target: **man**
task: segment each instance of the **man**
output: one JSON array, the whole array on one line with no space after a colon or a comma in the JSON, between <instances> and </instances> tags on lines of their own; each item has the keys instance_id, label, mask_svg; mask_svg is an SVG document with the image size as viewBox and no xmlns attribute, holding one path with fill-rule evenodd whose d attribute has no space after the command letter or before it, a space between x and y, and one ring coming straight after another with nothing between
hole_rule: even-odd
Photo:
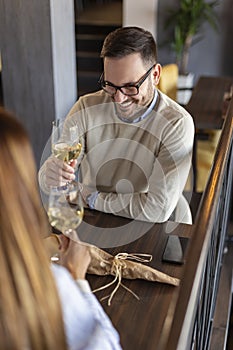
<instances>
[{"instance_id":1,"label":"man","mask_svg":"<svg viewBox=\"0 0 233 350\"><path fill-rule=\"evenodd\" d=\"M81 184L83 198L87 206L93 209L135 219L151 222L163 222L172 218L178 221L191 223L191 216L189 208L182 194L190 170L194 131L193 118L178 104L156 89L161 73L161 67L157 60L156 44L151 33L141 28L135 27L125 27L116 30L108 35L104 42L101 54L104 65L104 71L100 79L102 90L79 98L67 116L65 123L65 128L69 123L78 125L82 139L83 151L78 163L78 178ZM40 186L45 190L54 185L62 185L75 179L76 161L65 163L51 156L40 169Z\"/></svg>"}]
</instances>

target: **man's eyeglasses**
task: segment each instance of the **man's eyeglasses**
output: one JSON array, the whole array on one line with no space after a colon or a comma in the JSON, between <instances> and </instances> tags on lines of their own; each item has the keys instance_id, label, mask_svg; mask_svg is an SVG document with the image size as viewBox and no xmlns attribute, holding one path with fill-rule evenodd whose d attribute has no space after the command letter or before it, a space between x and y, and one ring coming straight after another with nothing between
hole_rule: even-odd
<instances>
[{"instance_id":1,"label":"man's eyeglasses","mask_svg":"<svg viewBox=\"0 0 233 350\"><path fill-rule=\"evenodd\" d=\"M117 86L113 84L110 82L103 80L104 74L103 72L100 77L99 82L103 90L112 96L116 94L117 90L120 90L122 94L126 95L127 96L134 96L138 94L139 92L139 88L148 77L150 73L155 66L155 63L143 76L143 77L139 79L139 81L135 84L126 84L121 86Z\"/></svg>"}]
</instances>

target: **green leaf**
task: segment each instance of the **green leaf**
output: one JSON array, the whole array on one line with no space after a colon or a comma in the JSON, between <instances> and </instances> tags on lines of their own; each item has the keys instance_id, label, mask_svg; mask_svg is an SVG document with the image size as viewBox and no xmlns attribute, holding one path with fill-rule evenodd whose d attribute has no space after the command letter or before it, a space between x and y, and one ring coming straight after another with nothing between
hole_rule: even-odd
<instances>
[{"instance_id":1,"label":"green leaf","mask_svg":"<svg viewBox=\"0 0 233 350\"><path fill-rule=\"evenodd\" d=\"M173 28L174 32L174 36L171 45L176 55L178 61L184 61L182 57L185 47L185 53L187 56L187 49L189 50L189 46L187 47L187 42L196 42L196 40L189 40L200 32L202 26L206 21L214 30L218 31L218 18L215 9L219 4L219 0L210 1L200 0L179 0L177 8L168 10L168 17L165 23L165 29ZM203 37L199 36L199 40Z\"/></svg>"}]
</instances>

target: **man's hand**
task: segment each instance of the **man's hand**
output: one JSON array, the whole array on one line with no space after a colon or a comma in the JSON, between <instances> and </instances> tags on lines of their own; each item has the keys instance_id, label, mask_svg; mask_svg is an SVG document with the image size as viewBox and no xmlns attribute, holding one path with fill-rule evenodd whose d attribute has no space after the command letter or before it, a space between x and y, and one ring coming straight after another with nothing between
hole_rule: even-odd
<instances>
[{"instance_id":1,"label":"man's hand","mask_svg":"<svg viewBox=\"0 0 233 350\"><path fill-rule=\"evenodd\" d=\"M63 186L68 182L75 180L75 169L77 162L76 160L72 160L69 164L64 162L56 157L52 156L45 162L45 178L44 176L46 188L47 187L54 186Z\"/></svg>"}]
</instances>

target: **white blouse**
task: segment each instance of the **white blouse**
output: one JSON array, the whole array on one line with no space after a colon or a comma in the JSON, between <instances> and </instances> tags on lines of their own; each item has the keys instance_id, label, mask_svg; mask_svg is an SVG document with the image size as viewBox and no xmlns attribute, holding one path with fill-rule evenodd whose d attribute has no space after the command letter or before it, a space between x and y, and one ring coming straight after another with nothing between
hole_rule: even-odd
<instances>
[{"instance_id":1,"label":"white blouse","mask_svg":"<svg viewBox=\"0 0 233 350\"><path fill-rule=\"evenodd\" d=\"M64 324L68 347L71 350L85 349L86 350L119 350L121 347L118 333L114 328L111 322L96 297L91 291L89 284L87 280L80 280L74 281L70 274L64 267L54 264L51 265L60 298L62 309Z\"/></svg>"}]
</instances>

